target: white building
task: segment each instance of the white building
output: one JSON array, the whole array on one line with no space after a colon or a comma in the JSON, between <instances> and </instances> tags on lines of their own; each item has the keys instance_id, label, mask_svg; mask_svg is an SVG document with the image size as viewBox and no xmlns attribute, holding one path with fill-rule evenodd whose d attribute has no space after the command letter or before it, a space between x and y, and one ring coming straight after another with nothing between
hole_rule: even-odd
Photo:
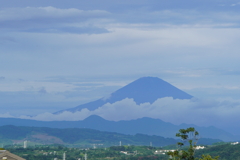
<instances>
[{"instance_id":1,"label":"white building","mask_svg":"<svg viewBox=\"0 0 240 160\"><path fill-rule=\"evenodd\" d=\"M174 152L176 150L157 150L153 153L156 154L163 154L164 155L168 152Z\"/></svg>"},{"instance_id":2,"label":"white building","mask_svg":"<svg viewBox=\"0 0 240 160\"><path fill-rule=\"evenodd\" d=\"M27 141L24 141L24 146L22 147L27 148Z\"/></svg>"},{"instance_id":3,"label":"white building","mask_svg":"<svg viewBox=\"0 0 240 160\"><path fill-rule=\"evenodd\" d=\"M238 142L235 142L231 143L231 145L235 145L240 143Z\"/></svg>"},{"instance_id":4,"label":"white building","mask_svg":"<svg viewBox=\"0 0 240 160\"><path fill-rule=\"evenodd\" d=\"M196 146L195 150L196 149L197 150L206 148L203 146Z\"/></svg>"}]
</instances>

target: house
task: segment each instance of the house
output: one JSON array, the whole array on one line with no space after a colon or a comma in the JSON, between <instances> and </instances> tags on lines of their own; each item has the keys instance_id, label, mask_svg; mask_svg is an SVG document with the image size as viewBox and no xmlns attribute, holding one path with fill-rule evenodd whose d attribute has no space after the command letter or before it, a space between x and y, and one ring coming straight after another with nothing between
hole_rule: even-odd
<instances>
[{"instance_id":1,"label":"house","mask_svg":"<svg viewBox=\"0 0 240 160\"><path fill-rule=\"evenodd\" d=\"M27 160L25 159L20 157L14 154L13 154L6 150L0 150L0 160Z\"/></svg>"},{"instance_id":2,"label":"house","mask_svg":"<svg viewBox=\"0 0 240 160\"><path fill-rule=\"evenodd\" d=\"M174 152L176 150L157 150L153 153L156 154L163 154L164 155L168 152Z\"/></svg>"},{"instance_id":3,"label":"house","mask_svg":"<svg viewBox=\"0 0 240 160\"><path fill-rule=\"evenodd\" d=\"M206 148L203 146L196 146L195 149L197 150Z\"/></svg>"},{"instance_id":4,"label":"house","mask_svg":"<svg viewBox=\"0 0 240 160\"><path fill-rule=\"evenodd\" d=\"M231 143L231 145L235 145L240 143L238 142L235 142Z\"/></svg>"}]
</instances>

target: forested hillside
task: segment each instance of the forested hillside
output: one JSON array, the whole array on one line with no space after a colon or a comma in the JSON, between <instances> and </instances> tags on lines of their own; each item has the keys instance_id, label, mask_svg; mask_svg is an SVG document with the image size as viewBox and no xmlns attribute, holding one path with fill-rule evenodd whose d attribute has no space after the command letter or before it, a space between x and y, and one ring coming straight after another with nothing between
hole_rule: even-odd
<instances>
[{"instance_id":1,"label":"forested hillside","mask_svg":"<svg viewBox=\"0 0 240 160\"><path fill-rule=\"evenodd\" d=\"M207 146L206 149L200 150L199 149L196 153L197 158L198 157L203 154L208 154L214 157L217 156L221 157L220 158L220 160L239 160L240 158L240 144L236 144L234 145L229 143L227 144L217 145L211 146Z\"/></svg>"},{"instance_id":2,"label":"forested hillside","mask_svg":"<svg viewBox=\"0 0 240 160\"><path fill-rule=\"evenodd\" d=\"M174 144L176 143L176 140L172 138L166 138L159 136L139 134L133 135L127 135L118 133L110 132L105 132L91 129L81 128L83 129L77 128L73 128L61 129L41 127L20 127L9 125L0 127L0 142L4 142L4 143L12 141L18 143L20 143L26 140L42 144L61 144L68 145L85 146L89 146L93 144L100 144L106 146L110 146L119 145L120 141L124 145L150 145L150 141L155 146L164 146Z\"/></svg>"},{"instance_id":3,"label":"forested hillside","mask_svg":"<svg viewBox=\"0 0 240 160\"><path fill-rule=\"evenodd\" d=\"M0 143L9 144L16 143L20 144L27 140L27 141L36 143L41 144L55 144L72 145L82 147L92 146L92 144L96 144L106 146L104 147L119 145L121 140L122 145L145 145L149 147L150 143L154 146L161 146L172 145L176 144L177 140L172 138L165 138L160 136L152 135L139 134L131 135L122 134L114 132L107 132L84 128L71 128L61 129L57 128L37 127L22 127L9 125L7 126L0 126ZM204 144L206 145L221 141L216 139L206 139L202 138L199 142L200 144Z\"/></svg>"}]
</instances>

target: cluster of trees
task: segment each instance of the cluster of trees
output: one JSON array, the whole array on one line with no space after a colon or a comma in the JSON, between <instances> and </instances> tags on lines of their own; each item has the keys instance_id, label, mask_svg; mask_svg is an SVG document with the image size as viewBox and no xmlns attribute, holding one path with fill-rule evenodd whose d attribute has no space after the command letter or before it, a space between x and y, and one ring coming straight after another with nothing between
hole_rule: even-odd
<instances>
[{"instance_id":1,"label":"cluster of trees","mask_svg":"<svg viewBox=\"0 0 240 160\"><path fill-rule=\"evenodd\" d=\"M218 156L222 159L220 160L240 160L240 144L233 145L230 143L226 143L228 144L214 145L216 146L205 147L207 148L203 150L199 150L196 154L196 156L199 156L203 154L208 154L214 156Z\"/></svg>"},{"instance_id":2,"label":"cluster of trees","mask_svg":"<svg viewBox=\"0 0 240 160\"><path fill-rule=\"evenodd\" d=\"M199 133L194 129L196 128L191 127L190 128L184 129L180 129L178 133L177 132L176 137L179 137L182 141L177 143L178 149L174 151L170 152L168 152L169 158L171 160L193 160L197 159L202 160L218 160L219 156L213 157L209 155L202 155L201 158L197 158L195 157L195 153L197 145L196 145L199 138ZM187 141L188 143L188 148L184 150L180 148L182 148Z\"/></svg>"}]
</instances>

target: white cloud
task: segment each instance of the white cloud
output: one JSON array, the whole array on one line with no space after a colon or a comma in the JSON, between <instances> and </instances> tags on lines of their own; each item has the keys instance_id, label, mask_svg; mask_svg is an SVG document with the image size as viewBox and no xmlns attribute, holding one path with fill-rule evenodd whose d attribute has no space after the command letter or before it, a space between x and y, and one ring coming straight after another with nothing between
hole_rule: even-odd
<instances>
[{"instance_id":1,"label":"white cloud","mask_svg":"<svg viewBox=\"0 0 240 160\"><path fill-rule=\"evenodd\" d=\"M61 9L50 6L48 7L36 7L16 8L9 8L0 10L0 21L7 21L16 20L14 21L28 20L45 18L50 19L57 19L61 18L61 20L63 20L62 18L76 18L80 19L84 17L89 18L95 18L108 15L110 13L106 11L96 10L85 11L74 8L65 9Z\"/></svg>"},{"instance_id":2,"label":"white cloud","mask_svg":"<svg viewBox=\"0 0 240 160\"><path fill-rule=\"evenodd\" d=\"M16 81L8 81L10 80L3 82L0 83L0 92L12 92L29 91L38 91L43 89L43 88L47 90L49 92L58 92L73 91L77 86L73 84L61 83L57 82L53 82L35 81L24 81L20 82Z\"/></svg>"},{"instance_id":3,"label":"white cloud","mask_svg":"<svg viewBox=\"0 0 240 160\"><path fill-rule=\"evenodd\" d=\"M239 5L240 5L240 2L236 3L230 5L233 7Z\"/></svg>"},{"instance_id":4,"label":"white cloud","mask_svg":"<svg viewBox=\"0 0 240 160\"><path fill-rule=\"evenodd\" d=\"M220 101L210 100L201 100L197 99L185 100L173 99L168 97L166 98L159 99L152 104L145 103L138 105L131 99L125 99L121 101L111 104L108 103L101 107L93 111L86 109L73 113L66 111L60 114L44 113L33 117L27 116L21 116L18 118L39 120L46 121L58 121L62 120L73 121L82 120L86 118L91 115L99 115L105 119L115 121L136 119L144 117L149 117L158 119L175 124L179 124L183 123L192 124L203 126L208 126L213 125L222 128L237 125L233 122L240 121L239 113L240 113L240 101L224 100Z\"/></svg>"},{"instance_id":5,"label":"white cloud","mask_svg":"<svg viewBox=\"0 0 240 160\"><path fill-rule=\"evenodd\" d=\"M2 118L15 118L15 117L11 115L11 114L7 112L8 113L1 113L0 116Z\"/></svg>"},{"instance_id":6,"label":"white cloud","mask_svg":"<svg viewBox=\"0 0 240 160\"><path fill-rule=\"evenodd\" d=\"M104 33L109 32L105 28L101 27L101 20L109 16L110 14L109 12L102 10L82 10L75 8L62 9L49 6L47 7L37 7L15 8L10 8L0 9L0 28L4 29L11 32L14 31L18 32L49 33L70 33L74 34L85 33L91 34L92 33Z\"/></svg>"},{"instance_id":7,"label":"white cloud","mask_svg":"<svg viewBox=\"0 0 240 160\"><path fill-rule=\"evenodd\" d=\"M72 113L67 111L57 115L51 113L45 112L47 113L40 114L36 116L32 117L33 116L27 116L23 115L18 118L26 119L30 119L44 121L62 121L66 120L71 121L75 121L82 120L86 118L91 115L91 112L89 110L85 109L84 109L80 112Z\"/></svg>"}]
</instances>

